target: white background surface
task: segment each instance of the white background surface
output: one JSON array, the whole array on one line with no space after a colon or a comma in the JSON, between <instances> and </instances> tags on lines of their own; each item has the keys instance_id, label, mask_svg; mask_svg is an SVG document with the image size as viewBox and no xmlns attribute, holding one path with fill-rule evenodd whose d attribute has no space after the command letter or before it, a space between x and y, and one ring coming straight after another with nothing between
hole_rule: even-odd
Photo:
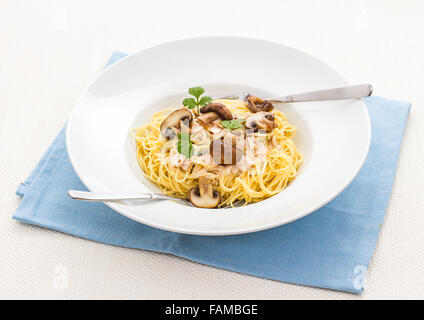
<instances>
[{"instance_id":1,"label":"white background surface","mask_svg":"<svg viewBox=\"0 0 424 320\"><path fill-rule=\"evenodd\" d=\"M211 1L49 0L30 1L0 0L0 290L0 298L132 298L179 299L202 298L329 299L424 298L424 165L424 20L422 16L424 4L421 0L375 0ZM371 82L377 95L413 102L401 152L393 192L375 253L369 268L366 289L362 296L265 280L205 266L167 255L109 246L19 223L11 218L20 201L14 193L19 183L25 179L67 119L75 101L85 87L102 68L113 50L132 52L170 40L207 35L233 35L254 37L280 42L312 54L335 68L351 83Z\"/></svg>"}]
</instances>

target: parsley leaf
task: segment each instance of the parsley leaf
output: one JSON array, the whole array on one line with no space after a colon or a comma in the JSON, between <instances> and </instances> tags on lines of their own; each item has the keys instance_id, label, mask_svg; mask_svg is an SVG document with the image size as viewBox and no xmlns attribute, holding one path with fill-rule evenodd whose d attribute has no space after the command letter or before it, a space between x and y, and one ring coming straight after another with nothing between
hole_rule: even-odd
<instances>
[{"instance_id":1,"label":"parsley leaf","mask_svg":"<svg viewBox=\"0 0 424 320\"><path fill-rule=\"evenodd\" d=\"M210 103L212 102L212 98L207 96L205 96L201 98L200 97L205 91L203 88L198 86L198 87L189 88L189 94L190 94L196 98L187 98L183 100L183 105L187 107L189 109L197 108L197 114L200 115L200 106L205 106Z\"/></svg>"},{"instance_id":2,"label":"parsley leaf","mask_svg":"<svg viewBox=\"0 0 424 320\"><path fill-rule=\"evenodd\" d=\"M194 150L190 137L189 133L185 132L181 132L178 136L177 151L181 154L185 156L187 158L191 158L194 154Z\"/></svg>"},{"instance_id":3,"label":"parsley leaf","mask_svg":"<svg viewBox=\"0 0 424 320\"><path fill-rule=\"evenodd\" d=\"M224 128L231 130L239 129L240 128L244 128L243 122L245 122L245 120L243 119L235 119L231 120L225 120L220 123Z\"/></svg>"},{"instance_id":4,"label":"parsley leaf","mask_svg":"<svg viewBox=\"0 0 424 320\"><path fill-rule=\"evenodd\" d=\"M191 98L187 98L183 100L183 105L187 107L188 109L192 109L196 107L197 107L197 103L195 99Z\"/></svg>"},{"instance_id":5,"label":"parsley leaf","mask_svg":"<svg viewBox=\"0 0 424 320\"><path fill-rule=\"evenodd\" d=\"M198 86L199 87L194 87L189 89L189 94L190 94L197 98L195 99L199 99L199 98L205 91L202 87Z\"/></svg>"},{"instance_id":6,"label":"parsley leaf","mask_svg":"<svg viewBox=\"0 0 424 320\"><path fill-rule=\"evenodd\" d=\"M200 107L201 106L205 106L212 102L212 98L207 96L205 96L201 98L199 102Z\"/></svg>"}]
</instances>

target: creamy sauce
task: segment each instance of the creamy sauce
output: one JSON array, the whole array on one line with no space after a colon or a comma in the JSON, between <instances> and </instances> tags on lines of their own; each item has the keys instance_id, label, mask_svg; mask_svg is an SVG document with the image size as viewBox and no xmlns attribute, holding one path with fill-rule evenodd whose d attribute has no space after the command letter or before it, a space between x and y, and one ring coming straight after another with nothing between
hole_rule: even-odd
<instances>
[{"instance_id":1,"label":"creamy sauce","mask_svg":"<svg viewBox=\"0 0 424 320\"><path fill-rule=\"evenodd\" d=\"M170 159L170 165L176 168L180 168L185 171L191 171L191 175L198 177L211 175L216 177L233 173L239 173L247 171L256 164L264 162L260 160L266 159L268 148L279 147L274 136L268 144L266 138L251 134L246 135L245 129L237 129L232 131L224 128L220 125L221 119L217 119L206 125L194 118L191 129L184 126L181 131L190 132L190 137L194 150L194 156L187 160L185 156L177 152L176 147ZM228 144L233 144L245 151L239 162L235 165L222 165L214 164L211 156L209 153L209 149L212 139L221 140ZM245 119L250 113L243 115L233 113L234 119Z\"/></svg>"}]
</instances>

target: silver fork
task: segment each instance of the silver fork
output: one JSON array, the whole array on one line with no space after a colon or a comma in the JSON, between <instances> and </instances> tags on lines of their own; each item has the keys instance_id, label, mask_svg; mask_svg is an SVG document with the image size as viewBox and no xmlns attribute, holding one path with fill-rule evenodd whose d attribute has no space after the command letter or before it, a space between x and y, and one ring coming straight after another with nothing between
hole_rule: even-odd
<instances>
[{"instance_id":1,"label":"silver fork","mask_svg":"<svg viewBox=\"0 0 424 320\"><path fill-rule=\"evenodd\" d=\"M72 198L76 200L88 201L107 202L113 202L125 200L171 200L179 202L189 206L192 206L190 202L179 198L167 196L162 194L150 193L102 193L87 191L69 190L68 195Z\"/></svg>"},{"instance_id":2,"label":"silver fork","mask_svg":"<svg viewBox=\"0 0 424 320\"><path fill-rule=\"evenodd\" d=\"M330 100L349 99L353 99L367 97L372 95L373 91L373 87L369 84L361 84L357 85L328 89L324 90L301 93L278 97L267 97L265 98L261 97L261 99L270 101L274 103L285 103L304 102L319 101ZM246 93L242 93L240 94L236 94L223 97L216 99L236 99L244 101L244 100L248 94Z\"/></svg>"},{"instance_id":3,"label":"silver fork","mask_svg":"<svg viewBox=\"0 0 424 320\"><path fill-rule=\"evenodd\" d=\"M102 193L87 191L69 190L68 195L72 198L76 200L86 201L101 202L113 202L125 200L171 200L185 205L195 207L189 201L182 199L174 197L167 196L162 194L150 193ZM237 207L243 206L244 202L240 201L232 206ZM224 208L233 208L230 206L225 206Z\"/></svg>"}]
</instances>

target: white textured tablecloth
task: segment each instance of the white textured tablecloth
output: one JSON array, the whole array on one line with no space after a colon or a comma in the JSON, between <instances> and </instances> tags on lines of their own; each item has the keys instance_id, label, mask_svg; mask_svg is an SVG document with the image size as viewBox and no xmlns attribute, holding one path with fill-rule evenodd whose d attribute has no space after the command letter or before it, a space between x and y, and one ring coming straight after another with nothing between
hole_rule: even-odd
<instances>
[{"instance_id":1,"label":"white textured tablecloth","mask_svg":"<svg viewBox=\"0 0 424 320\"><path fill-rule=\"evenodd\" d=\"M163 1L47 0L31 1L2 0L0 4L0 289L0 298L174 298L179 299L202 298L331 299L424 298L424 88L424 5L422 1L370 0L210 1ZM393 192L379 242L368 272L366 289L361 296L351 294L287 284L248 276L205 266L167 255L114 247L88 241L16 222L11 217L20 200L14 193L18 185L30 172L67 119L74 103L81 92L100 70L113 50L132 52L169 40L206 35L233 35L255 37L280 42L310 53L331 65L352 83L371 82L374 86L376 95L413 102L400 156Z\"/></svg>"}]
</instances>

